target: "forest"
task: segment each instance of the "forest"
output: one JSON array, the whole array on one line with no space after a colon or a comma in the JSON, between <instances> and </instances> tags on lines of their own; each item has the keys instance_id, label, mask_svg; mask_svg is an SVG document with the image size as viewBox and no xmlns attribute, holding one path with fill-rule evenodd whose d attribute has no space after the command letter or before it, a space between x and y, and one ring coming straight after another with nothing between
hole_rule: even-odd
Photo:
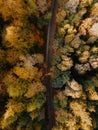
<instances>
[{"instance_id":1,"label":"forest","mask_svg":"<svg viewBox=\"0 0 98 130\"><path fill-rule=\"evenodd\" d=\"M98 0L0 0L0 130L98 130Z\"/></svg>"}]
</instances>

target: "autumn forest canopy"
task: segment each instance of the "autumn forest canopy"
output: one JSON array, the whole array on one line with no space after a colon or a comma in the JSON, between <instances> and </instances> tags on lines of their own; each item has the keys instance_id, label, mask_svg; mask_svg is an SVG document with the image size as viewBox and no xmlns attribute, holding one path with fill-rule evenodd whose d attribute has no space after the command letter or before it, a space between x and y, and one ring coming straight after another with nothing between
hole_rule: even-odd
<instances>
[{"instance_id":1,"label":"autumn forest canopy","mask_svg":"<svg viewBox=\"0 0 98 130\"><path fill-rule=\"evenodd\" d=\"M98 0L0 0L0 130L98 130ZM48 70L48 73L44 72ZM50 109L50 115L48 114ZM52 109L53 111L53 116L52 113Z\"/></svg>"}]
</instances>

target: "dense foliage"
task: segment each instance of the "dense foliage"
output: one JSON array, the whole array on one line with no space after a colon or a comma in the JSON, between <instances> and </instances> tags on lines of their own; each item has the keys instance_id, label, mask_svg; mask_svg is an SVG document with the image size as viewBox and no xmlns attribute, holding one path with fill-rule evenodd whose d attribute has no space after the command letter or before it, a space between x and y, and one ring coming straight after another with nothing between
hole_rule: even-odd
<instances>
[{"instance_id":1,"label":"dense foliage","mask_svg":"<svg viewBox=\"0 0 98 130\"><path fill-rule=\"evenodd\" d=\"M45 125L45 113L46 91L43 81L44 81L45 58L46 36L48 23L51 16L51 8L52 0L0 0L0 130L46 130ZM98 0L58 0L59 4L56 19L56 30L55 37L52 44L53 53L52 58L53 59L52 64L51 72L52 81L52 85L54 89L54 102L55 112L56 126L54 126L53 130L93 130L98 129L98 109L97 111L98 103Z\"/></svg>"}]
</instances>

